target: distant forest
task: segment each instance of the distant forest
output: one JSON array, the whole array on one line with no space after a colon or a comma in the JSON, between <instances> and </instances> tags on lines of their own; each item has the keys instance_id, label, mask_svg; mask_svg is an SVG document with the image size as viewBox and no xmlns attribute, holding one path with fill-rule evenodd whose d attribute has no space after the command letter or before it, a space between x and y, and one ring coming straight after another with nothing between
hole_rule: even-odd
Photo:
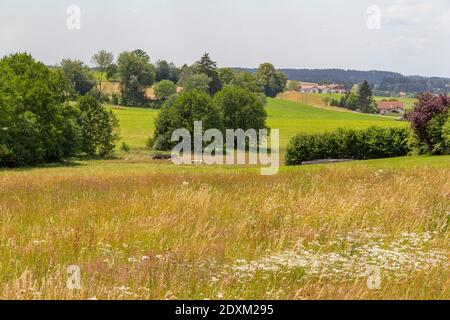
<instances>
[{"instance_id":1,"label":"distant forest","mask_svg":"<svg viewBox=\"0 0 450 320\"><path fill-rule=\"evenodd\" d=\"M429 77L415 76L404 76L399 73L383 71L363 71L336 69L279 69L284 72L290 80L294 80L319 83L337 83L344 84L347 89L351 89L353 85L361 83L365 80L369 81L376 94L383 94L388 95L397 94L400 92L406 92L412 94L416 94L427 91L435 93L450 92L450 78ZM238 71L256 72L256 69L246 68L233 68L233 70Z\"/></svg>"}]
</instances>

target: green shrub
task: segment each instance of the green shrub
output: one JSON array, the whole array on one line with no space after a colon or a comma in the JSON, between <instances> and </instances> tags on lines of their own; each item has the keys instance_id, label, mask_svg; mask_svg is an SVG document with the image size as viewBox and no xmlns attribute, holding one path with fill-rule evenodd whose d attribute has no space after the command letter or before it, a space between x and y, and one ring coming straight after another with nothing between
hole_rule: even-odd
<instances>
[{"instance_id":1,"label":"green shrub","mask_svg":"<svg viewBox=\"0 0 450 320\"><path fill-rule=\"evenodd\" d=\"M448 118L447 112L443 112L436 115L428 122L427 128L427 133L430 141L433 147L432 146L431 154L450 154L450 147L447 141L446 142L445 126L448 122L449 116Z\"/></svg>"},{"instance_id":2,"label":"green shrub","mask_svg":"<svg viewBox=\"0 0 450 320\"><path fill-rule=\"evenodd\" d=\"M172 95L177 93L177 88L176 84L169 80L162 80L154 85L154 92L157 98L161 100L165 100L171 96Z\"/></svg>"},{"instance_id":3,"label":"green shrub","mask_svg":"<svg viewBox=\"0 0 450 320\"><path fill-rule=\"evenodd\" d=\"M90 96L80 97L78 101L78 107L80 110L79 123L81 130L81 151L90 156L98 155L102 157L109 155L115 150L116 143L119 138L119 125L116 116L110 111L106 111L99 103L96 99Z\"/></svg>"},{"instance_id":4,"label":"green shrub","mask_svg":"<svg viewBox=\"0 0 450 320\"><path fill-rule=\"evenodd\" d=\"M223 125L222 115L219 109L213 102L212 98L205 92L198 90L188 92L184 92L174 100L168 99L155 120L154 144L153 148L156 150L161 150L165 151L170 149L178 143L171 141L172 134L175 130L183 128L189 131L192 135L194 131L194 121L202 121L203 130L207 130L213 128L222 129Z\"/></svg>"},{"instance_id":5,"label":"green shrub","mask_svg":"<svg viewBox=\"0 0 450 320\"><path fill-rule=\"evenodd\" d=\"M447 148L450 149L450 115L447 119L447 120L442 129L442 131L443 139ZM450 153L450 150L449 151Z\"/></svg>"},{"instance_id":6,"label":"green shrub","mask_svg":"<svg viewBox=\"0 0 450 320\"><path fill-rule=\"evenodd\" d=\"M157 109L157 110L161 109L164 104L165 101L161 100L150 100L146 103L146 107L152 109Z\"/></svg>"},{"instance_id":7,"label":"green shrub","mask_svg":"<svg viewBox=\"0 0 450 320\"><path fill-rule=\"evenodd\" d=\"M286 163L289 165L298 165L305 161L325 159L370 159L394 157L407 155L410 150L408 143L408 139L410 134L410 130L406 128L391 128L371 127L365 130L357 130L339 129L333 132L328 132L320 134L300 134L293 138L288 146L286 154Z\"/></svg>"},{"instance_id":8,"label":"green shrub","mask_svg":"<svg viewBox=\"0 0 450 320\"><path fill-rule=\"evenodd\" d=\"M116 105L116 106L119 105L119 95L116 93L112 93L111 98L111 104Z\"/></svg>"},{"instance_id":9,"label":"green shrub","mask_svg":"<svg viewBox=\"0 0 450 320\"><path fill-rule=\"evenodd\" d=\"M122 141L121 147L121 151L126 152L124 153L129 153L130 151L130 147L127 143L123 142Z\"/></svg>"}]
</instances>

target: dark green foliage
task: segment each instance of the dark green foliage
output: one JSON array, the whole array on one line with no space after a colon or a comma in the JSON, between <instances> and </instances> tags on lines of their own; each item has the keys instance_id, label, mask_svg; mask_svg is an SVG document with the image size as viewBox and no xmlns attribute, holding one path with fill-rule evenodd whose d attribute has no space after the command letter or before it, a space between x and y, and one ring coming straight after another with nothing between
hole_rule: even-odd
<instances>
[{"instance_id":1,"label":"dark green foliage","mask_svg":"<svg viewBox=\"0 0 450 320\"><path fill-rule=\"evenodd\" d=\"M153 109L157 109L155 110L161 109L165 102L165 100L150 100L146 103L145 107L148 108Z\"/></svg>"},{"instance_id":2,"label":"dark green foliage","mask_svg":"<svg viewBox=\"0 0 450 320\"><path fill-rule=\"evenodd\" d=\"M172 95L176 94L177 92L177 88L176 84L169 80L162 80L154 85L154 92L157 98L162 100L166 100L167 99Z\"/></svg>"},{"instance_id":3,"label":"dark green foliage","mask_svg":"<svg viewBox=\"0 0 450 320\"><path fill-rule=\"evenodd\" d=\"M89 154L97 154L102 156L112 152L118 137L118 122L113 114L104 110L97 101L96 94L81 97L78 106L71 106L67 103L69 87L67 80L60 70L53 71L26 54L16 54L3 58L0 62L0 166L14 167L41 164L61 161L62 159L78 155L83 151Z\"/></svg>"},{"instance_id":4,"label":"dark green foliage","mask_svg":"<svg viewBox=\"0 0 450 320\"><path fill-rule=\"evenodd\" d=\"M182 76L184 77L180 80L180 83L183 88L184 92L189 92L195 90L203 91L204 92L209 93L209 87L211 82L211 78L204 74L199 74L194 73L187 75L187 74Z\"/></svg>"},{"instance_id":5,"label":"dark green foliage","mask_svg":"<svg viewBox=\"0 0 450 320\"><path fill-rule=\"evenodd\" d=\"M264 104L258 96L247 90L236 86L228 86L214 96L214 102L221 112L223 117L223 124L226 129L242 129L245 131L249 129L253 129L257 130L262 129L266 129L266 123L267 114L264 108Z\"/></svg>"},{"instance_id":6,"label":"dark green foliage","mask_svg":"<svg viewBox=\"0 0 450 320\"><path fill-rule=\"evenodd\" d=\"M368 82L364 81L359 87L358 92L358 96L356 106L357 104L357 109L364 113L375 113L377 109L376 109L372 91Z\"/></svg>"},{"instance_id":7,"label":"dark green foliage","mask_svg":"<svg viewBox=\"0 0 450 320\"><path fill-rule=\"evenodd\" d=\"M254 93L264 93L263 87L259 84L257 79L256 76L250 73L246 72L240 72L235 74L235 78L232 83L234 85L238 86L242 88L250 91Z\"/></svg>"},{"instance_id":8,"label":"dark green foliage","mask_svg":"<svg viewBox=\"0 0 450 320\"><path fill-rule=\"evenodd\" d=\"M82 61L76 60L66 59L62 59L61 66L63 73L68 80L73 89L73 93L80 95L84 95L90 91L95 87L95 80L88 68Z\"/></svg>"},{"instance_id":9,"label":"dark green foliage","mask_svg":"<svg viewBox=\"0 0 450 320\"><path fill-rule=\"evenodd\" d=\"M197 61L193 67L195 73L202 74L206 75L210 80L209 86L208 87L208 91L211 96L214 96L217 92L221 90L223 86L222 85L217 68L217 64L210 58L208 53L205 53L198 62Z\"/></svg>"},{"instance_id":10,"label":"dark green foliage","mask_svg":"<svg viewBox=\"0 0 450 320\"><path fill-rule=\"evenodd\" d=\"M235 80L236 79L234 71L230 68L220 68L219 70L218 68L219 77L222 84L223 85L232 85Z\"/></svg>"},{"instance_id":11,"label":"dark green foliage","mask_svg":"<svg viewBox=\"0 0 450 320\"><path fill-rule=\"evenodd\" d=\"M118 80L116 79L117 75L117 65L115 63L111 63L106 69L106 78L111 81L114 80Z\"/></svg>"},{"instance_id":12,"label":"dark green foliage","mask_svg":"<svg viewBox=\"0 0 450 320\"><path fill-rule=\"evenodd\" d=\"M207 130L213 128L222 129L222 118L219 110L213 103L212 98L203 91L195 90L190 92L186 92L178 96L175 100L169 99L162 108L155 121L154 145L154 149L161 150L170 150L177 142L171 142L171 136L174 130L185 128L193 135L194 121L202 121L203 125L203 130Z\"/></svg>"},{"instance_id":13,"label":"dark green foliage","mask_svg":"<svg viewBox=\"0 0 450 320\"><path fill-rule=\"evenodd\" d=\"M386 158L404 156L408 154L410 150L408 146L408 138L410 134L410 130L405 128L392 128L372 127L365 130L357 130L339 129L335 131L321 134L301 134L293 138L289 144L286 154L286 163L289 165L300 165L303 161L308 161L326 159L369 159Z\"/></svg>"},{"instance_id":14,"label":"dark green foliage","mask_svg":"<svg viewBox=\"0 0 450 320\"><path fill-rule=\"evenodd\" d=\"M357 110L364 113L376 113L377 109L375 100L374 100L372 91L368 82L364 81L358 88L358 93L349 92L341 98L339 102L333 101L337 106L349 109L350 110L355 111Z\"/></svg>"},{"instance_id":15,"label":"dark green foliage","mask_svg":"<svg viewBox=\"0 0 450 320\"><path fill-rule=\"evenodd\" d=\"M116 106L119 105L119 95L116 93L112 93L111 98L111 104L116 105Z\"/></svg>"},{"instance_id":16,"label":"dark green foliage","mask_svg":"<svg viewBox=\"0 0 450 320\"><path fill-rule=\"evenodd\" d=\"M122 142L121 146L121 150L126 153L130 152L130 147L127 143L123 142Z\"/></svg>"},{"instance_id":17,"label":"dark green foliage","mask_svg":"<svg viewBox=\"0 0 450 320\"><path fill-rule=\"evenodd\" d=\"M120 77L120 87L122 99L122 103L125 105L141 106L145 104L147 100L145 94L145 90L153 84L155 80L155 74L154 67L149 62L149 58L147 54L141 50L137 50L132 52L125 52L120 55L118 59L118 73Z\"/></svg>"},{"instance_id":18,"label":"dark green foliage","mask_svg":"<svg viewBox=\"0 0 450 320\"><path fill-rule=\"evenodd\" d=\"M442 128L443 145L447 148L447 154L450 154L450 115L449 115L446 122Z\"/></svg>"},{"instance_id":19,"label":"dark green foliage","mask_svg":"<svg viewBox=\"0 0 450 320\"><path fill-rule=\"evenodd\" d=\"M172 63L169 64L166 60L161 60L156 63L155 73L156 71L156 81L159 82L164 80L168 80L174 83L178 82L180 70Z\"/></svg>"},{"instance_id":20,"label":"dark green foliage","mask_svg":"<svg viewBox=\"0 0 450 320\"><path fill-rule=\"evenodd\" d=\"M338 99L332 98L330 101L330 105L333 106L339 107L340 105L340 101Z\"/></svg>"},{"instance_id":21,"label":"dark green foliage","mask_svg":"<svg viewBox=\"0 0 450 320\"><path fill-rule=\"evenodd\" d=\"M448 137L446 137L445 128L444 126L447 124L450 118L447 111L442 113L438 114L431 119L428 124L427 129L427 134L430 140L430 142L433 146L431 153L439 155L440 154L450 154L450 146L448 143Z\"/></svg>"},{"instance_id":22,"label":"dark green foliage","mask_svg":"<svg viewBox=\"0 0 450 320\"><path fill-rule=\"evenodd\" d=\"M131 52L134 56L135 56L148 63L150 62L150 57L145 51L140 49L137 49Z\"/></svg>"},{"instance_id":23,"label":"dark green foliage","mask_svg":"<svg viewBox=\"0 0 450 320\"><path fill-rule=\"evenodd\" d=\"M35 61L29 54L14 54L0 60L0 166L8 166L13 167L59 161L64 157L76 154L78 129L75 116L70 107L65 104L67 85L60 72L52 72L44 65Z\"/></svg>"},{"instance_id":24,"label":"dark green foliage","mask_svg":"<svg viewBox=\"0 0 450 320\"><path fill-rule=\"evenodd\" d=\"M149 147L159 150L170 150L176 143L170 141L173 130L184 128L190 131L192 135L195 120L203 122L203 130L212 129L218 129L225 133L225 129L242 129L245 131L249 129L267 129L266 122L267 115L264 107L265 101L262 97L247 90L236 86L228 86L214 96L212 100L204 91L196 90L185 92L178 96L171 96L164 105L155 122L155 130L154 137L149 140Z\"/></svg>"},{"instance_id":25,"label":"dark green foliage","mask_svg":"<svg viewBox=\"0 0 450 320\"><path fill-rule=\"evenodd\" d=\"M284 92L286 85L287 81L287 77L284 73L275 70L275 68L272 64L268 63L263 63L265 64L261 64L257 71L256 76L258 82L263 88L265 94L269 97L276 97L280 93Z\"/></svg>"},{"instance_id":26,"label":"dark green foliage","mask_svg":"<svg viewBox=\"0 0 450 320\"><path fill-rule=\"evenodd\" d=\"M79 123L81 130L81 151L90 156L98 155L103 157L112 153L119 138L119 126L118 121L112 111L106 111L98 102L94 97L90 96L81 97L78 102L78 107L80 111L79 119Z\"/></svg>"}]
</instances>

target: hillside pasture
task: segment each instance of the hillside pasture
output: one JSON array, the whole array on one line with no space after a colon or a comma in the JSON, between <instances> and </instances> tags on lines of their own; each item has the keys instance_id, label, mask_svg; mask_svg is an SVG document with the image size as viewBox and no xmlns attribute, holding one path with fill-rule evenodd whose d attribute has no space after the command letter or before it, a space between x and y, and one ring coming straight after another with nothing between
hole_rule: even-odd
<instances>
[{"instance_id":1,"label":"hillside pasture","mask_svg":"<svg viewBox=\"0 0 450 320\"><path fill-rule=\"evenodd\" d=\"M344 108L329 106L326 100L329 102L333 99L339 101L343 96L343 94L336 93L332 94L323 93L305 94L293 91L290 91L282 93L277 97L281 99L300 102L320 107L328 107L332 110L338 110L352 112ZM388 97L376 96L373 98L377 101L388 100L394 99L400 101L404 104L406 109L412 109L417 101L417 98L401 97Z\"/></svg>"},{"instance_id":2,"label":"hillside pasture","mask_svg":"<svg viewBox=\"0 0 450 320\"><path fill-rule=\"evenodd\" d=\"M400 127L409 125L407 123L394 120L388 117L360 114L361 113L340 112L328 109L321 109L300 103L278 99L268 99L266 110L268 114L267 124L272 128L280 130L280 146L282 151L284 151L291 138L299 133L316 133L334 130L340 127L359 129L366 128L374 125L379 126ZM154 126L154 119L156 118L158 111L151 109L140 108L118 107L107 105L107 107L112 109L118 117L120 122L122 134L122 141L128 144L133 149L137 151L144 151L147 139L153 134Z\"/></svg>"}]
</instances>

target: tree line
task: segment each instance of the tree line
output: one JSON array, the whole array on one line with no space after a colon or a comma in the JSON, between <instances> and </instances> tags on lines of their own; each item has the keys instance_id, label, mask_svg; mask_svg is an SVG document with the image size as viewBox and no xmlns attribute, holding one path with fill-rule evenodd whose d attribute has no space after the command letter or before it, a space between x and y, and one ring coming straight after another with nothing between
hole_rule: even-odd
<instances>
[{"instance_id":1,"label":"tree line","mask_svg":"<svg viewBox=\"0 0 450 320\"><path fill-rule=\"evenodd\" d=\"M346 108L353 111L358 111L364 113L376 113L377 109L376 102L373 96L373 92L370 85L367 81L363 81L358 87L358 91L356 92L351 91L347 93L339 99L330 99L330 105L334 106Z\"/></svg>"},{"instance_id":2,"label":"tree line","mask_svg":"<svg viewBox=\"0 0 450 320\"><path fill-rule=\"evenodd\" d=\"M118 120L112 112L103 108L101 104L107 100L129 106L152 106L152 102L146 94L146 90L152 86L162 109L156 121L156 130L151 147L166 149L170 146L169 134L175 129L189 127L194 121L204 120L205 128L256 129L266 128L265 96L273 97L285 89L287 78L270 63L263 63L256 74L234 71L228 68L218 68L207 52L191 66L184 65L180 68L163 60L152 64L146 51L138 50L121 53L115 60L112 53L102 50L92 56L92 63L95 67L94 71L81 60L63 59L58 67L48 67L37 61L30 54L13 54L0 59L0 167L14 167L56 162L72 157L87 156L104 156L112 155L120 138ZM119 93L108 96L105 92L105 81L118 81ZM182 86L182 94L177 88Z\"/></svg>"},{"instance_id":3,"label":"tree line","mask_svg":"<svg viewBox=\"0 0 450 320\"><path fill-rule=\"evenodd\" d=\"M72 95L81 95L90 94L98 97L102 101L110 100L113 104L119 104L127 106L153 106L160 107L171 95L176 94L178 86L185 92L199 90L213 96L225 87L231 85L243 88L257 94L263 94L269 97L274 97L279 93L284 91L287 81L287 77L270 63L262 63L256 73L244 72L237 72L229 68L218 68L216 62L211 59L210 55L206 53L192 65L184 65L180 68L164 60L159 60L152 64L149 55L145 51L138 49L137 50L121 53L115 61L113 54L104 50L100 51L93 56L91 61L98 73L98 79L95 79L88 66L79 60L64 59L59 66L72 85ZM104 92L102 84L105 79L111 81L119 83L119 94L114 93L109 96ZM146 95L146 90L152 86L158 102L152 101Z\"/></svg>"}]
</instances>

